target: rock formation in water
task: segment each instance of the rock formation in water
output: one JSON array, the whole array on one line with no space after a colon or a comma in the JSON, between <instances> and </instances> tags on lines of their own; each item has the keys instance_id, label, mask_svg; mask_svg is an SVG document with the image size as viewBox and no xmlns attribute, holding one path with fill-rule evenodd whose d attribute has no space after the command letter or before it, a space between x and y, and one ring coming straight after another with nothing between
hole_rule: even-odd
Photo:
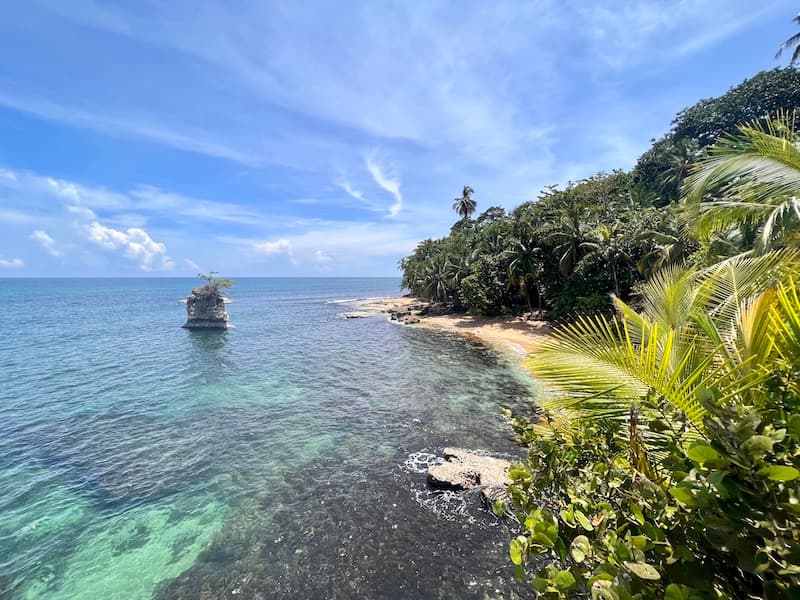
<instances>
[{"instance_id":1,"label":"rock formation in water","mask_svg":"<svg viewBox=\"0 0 800 600\"><path fill-rule=\"evenodd\" d=\"M491 506L497 500L507 501L506 489L511 482L508 473L510 466L510 461L475 454L463 449L451 448L445 448L443 452L446 462L428 468L428 483L433 487L448 489L465 490L480 488L485 502Z\"/></svg>"},{"instance_id":2,"label":"rock formation in water","mask_svg":"<svg viewBox=\"0 0 800 600\"><path fill-rule=\"evenodd\" d=\"M204 286L193 289L191 293L185 300L187 315L187 321L182 327L189 329L226 329L231 326L228 322L229 317L225 305L229 300L223 296L222 289L233 286L232 280L217 279L214 272L208 275L198 275L207 282Z\"/></svg>"}]
</instances>

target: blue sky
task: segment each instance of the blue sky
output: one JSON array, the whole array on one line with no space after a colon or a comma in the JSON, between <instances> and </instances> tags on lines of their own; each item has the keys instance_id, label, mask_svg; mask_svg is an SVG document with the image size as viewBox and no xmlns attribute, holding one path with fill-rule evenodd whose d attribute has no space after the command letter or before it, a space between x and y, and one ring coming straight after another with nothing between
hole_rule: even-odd
<instances>
[{"instance_id":1,"label":"blue sky","mask_svg":"<svg viewBox=\"0 0 800 600\"><path fill-rule=\"evenodd\" d=\"M797 4L789 0L553 0L494 2L295 2L243 1L139 2L18 0L0 6L0 276L184 276L211 269L233 276L396 275L396 264L421 238L444 236L456 218L450 204L465 183L474 187L479 211L495 204L510 208L535 197L544 185L564 182L614 168L630 168L652 139L666 132L674 113L704 97L717 95L759 71L780 65L772 58L778 45L792 33Z\"/></svg>"}]
</instances>

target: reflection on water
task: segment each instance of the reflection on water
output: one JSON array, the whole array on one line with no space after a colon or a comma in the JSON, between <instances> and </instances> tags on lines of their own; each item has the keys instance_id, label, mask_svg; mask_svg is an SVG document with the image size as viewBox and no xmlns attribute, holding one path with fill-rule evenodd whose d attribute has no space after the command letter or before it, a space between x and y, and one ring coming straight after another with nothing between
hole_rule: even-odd
<instances>
[{"instance_id":1,"label":"reflection on water","mask_svg":"<svg viewBox=\"0 0 800 600\"><path fill-rule=\"evenodd\" d=\"M515 595L505 527L466 498L436 495L427 490L416 458L452 445L513 455L517 450L498 412L501 406L516 408L532 394L527 382L515 368L481 346L459 338L396 325L383 318L337 320L342 305L326 304L329 299L389 295L397 289L395 280L242 280L237 287L237 330L188 332L175 325L183 319L173 300L192 283L184 280L62 281L20 281L0 288L0 303L19 316L0 350L0 369L11 375L0 390L0 597L39 598L113 597L126 598L315 597L338 598L477 598Z\"/></svg>"}]
</instances>

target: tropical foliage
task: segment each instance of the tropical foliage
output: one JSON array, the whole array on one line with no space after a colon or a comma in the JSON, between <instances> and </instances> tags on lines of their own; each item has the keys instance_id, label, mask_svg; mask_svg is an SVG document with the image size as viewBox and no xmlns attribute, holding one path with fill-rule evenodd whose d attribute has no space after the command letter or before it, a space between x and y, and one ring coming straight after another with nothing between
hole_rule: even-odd
<instances>
[{"instance_id":1,"label":"tropical foliage","mask_svg":"<svg viewBox=\"0 0 800 600\"><path fill-rule=\"evenodd\" d=\"M207 274L199 273L196 276L206 283L198 289L201 291L210 292L214 291L218 292L223 289L227 289L233 287L235 284L234 280L217 277L218 272L211 271Z\"/></svg>"},{"instance_id":2,"label":"tropical foliage","mask_svg":"<svg viewBox=\"0 0 800 600\"><path fill-rule=\"evenodd\" d=\"M523 528L511 545L511 559L519 566L517 575L548 596L566 597L587 591L597 598L790 597L800 583L800 397L797 384L800 373L800 270L797 252L784 250L755 257L739 257L706 269L667 268L642 287L641 311L617 299L618 316L584 318L556 330L527 362L527 367L555 393L541 404L542 414L536 423L517 416L512 423L528 453L527 460L512 471L514 483L510 491Z\"/></svg>"},{"instance_id":3,"label":"tropical foliage","mask_svg":"<svg viewBox=\"0 0 800 600\"><path fill-rule=\"evenodd\" d=\"M686 183L687 198L699 214L695 221L696 232L703 243L708 246L725 239L732 252L743 252L751 245L757 252L787 245L796 245L800 234L800 140L796 127L798 112L779 112L774 119L757 121L740 127L738 134L721 138L708 154L699 160L693 173Z\"/></svg>"},{"instance_id":4,"label":"tropical foliage","mask_svg":"<svg viewBox=\"0 0 800 600\"><path fill-rule=\"evenodd\" d=\"M795 598L800 587L800 256L800 149L793 110L753 121L728 134L694 160L683 178L677 235L651 232L676 259L667 264L646 257L639 263L657 266L635 290L635 305L614 296L615 315L584 315L555 329L525 364L551 391L535 420L508 415L528 457L512 470L511 499L521 527L509 550L519 577L547 597L640 598ZM695 243L695 251L686 257L684 241ZM601 245L607 255L610 242Z\"/></svg>"}]
</instances>

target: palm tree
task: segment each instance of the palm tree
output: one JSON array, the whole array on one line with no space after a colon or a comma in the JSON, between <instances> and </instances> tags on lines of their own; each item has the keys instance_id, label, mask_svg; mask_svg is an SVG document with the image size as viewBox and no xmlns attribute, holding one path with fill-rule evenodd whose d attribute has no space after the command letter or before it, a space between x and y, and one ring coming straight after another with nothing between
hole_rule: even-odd
<instances>
[{"instance_id":1,"label":"palm tree","mask_svg":"<svg viewBox=\"0 0 800 600\"><path fill-rule=\"evenodd\" d=\"M559 262L559 270L564 277L570 275L582 256L587 234L584 218L587 212L587 207L583 202L573 201L561 208L560 230L548 237L547 241L556 241L555 252L560 255Z\"/></svg>"},{"instance_id":2,"label":"palm tree","mask_svg":"<svg viewBox=\"0 0 800 600\"><path fill-rule=\"evenodd\" d=\"M569 428L578 420L605 418L621 422L620 436L650 453L656 453L663 442L664 406L683 417L667 425L673 438L677 435L690 439L705 437L707 407L703 398L712 397L717 403L745 399L756 407L769 393L762 384L770 377L770 362L781 356L790 366L800 364L800 309L796 306L800 253L786 249L755 257L739 256L704 270L676 267L664 269L643 286L640 313L616 298L617 318L585 317L555 330L526 362L527 369L559 394L540 403L548 416L537 428L545 436L555 428Z\"/></svg>"},{"instance_id":3,"label":"palm tree","mask_svg":"<svg viewBox=\"0 0 800 600\"><path fill-rule=\"evenodd\" d=\"M755 122L739 127L739 134L720 139L707 155L699 160L683 188L689 207L695 208L694 226L701 239L709 239L714 234L739 228L743 230L754 225L761 228L756 250L763 251L782 245L797 245L800 241L800 143L796 127L797 112L783 112L765 122ZM711 195L712 200L700 203L705 197Z\"/></svg>"},{"instance_id":4,"label":"palm tree","mask_svg":"<svg viewBox=\"0 0 800 600\"><path fill-rule=\"evenodd\" d=\"M610 225L606 223L601 223L596 229L594 233L595 237L595 241L584 241L581 245L582 248L588 248L597 253L602 257L611 270L614 286L614 291L615 295L620 296L620 289L618 273L618 265L627 263L631 264L632 260L622 244L621 223L614 223Z\"/></svg>"},{"instance_id":5,"label":"palm tree","mask_svg":"<svg viewBox=\"0 0 800 600\"><path fill-rule=\"evenodd\" d=\"M778 59L784 50L790 47L794 47L790 61L790 66L800 61L800 33L797 33L788 38L779 48L776 54L775 58ZM800 13L792 21L800 26Z\"/></svg>"},{"instance_id":6,"label":"palm tree","mask_svg":"<svg viewBox=\"0 0 800 600\"><path fill-rule=\"evenodd\" d=\"M474 212L477 205L476 201L471 197L474 192L473 188L465 185L463 188L461 197L455 198L452 207L462 219L468 219Z\"/></svg>"},{"instance_id":7,"label":"palm tree","mask_svg":"<svg viewBox=\"0 0 800 600\"><path fill-rule=\"evenodd\" d=\"M423 281L421 292L421 296L434 302L442 303L447 301L450 291L450 286L452 280L447 258L441 253L437 253L432 256L424 266L422 275Z\"/></svg>"},{"instance_id":8,"label":"palm tree","mask_svg":"<svg viewBox=\"0 0 800 600\"><path fill-rule=\"evenodd\" d=\"M682 183L689 174L698 154L699 150L697 142L692 139L679 139L666 155L671 164L664 173L661 183L661 190L669 195L671 199L675 199Z\"/></svg>"},{"instance_id":9,"label":"palm tree","mask_svg":"<svg viewBox=\"0 0 800 600\"><path fill-rule=\"evenodd\" d=\"M519 285L520 291L524 292L529 312L533 313L530 289L531 285L535 287L538 301L538 310L542 310L542 296L539 284L539 280L543 266L541 251L533 237L514 237L509 240L509 248L505 250L505 254L511 259L508 266L509 278Z\"/></svg>"}]
</instances>

